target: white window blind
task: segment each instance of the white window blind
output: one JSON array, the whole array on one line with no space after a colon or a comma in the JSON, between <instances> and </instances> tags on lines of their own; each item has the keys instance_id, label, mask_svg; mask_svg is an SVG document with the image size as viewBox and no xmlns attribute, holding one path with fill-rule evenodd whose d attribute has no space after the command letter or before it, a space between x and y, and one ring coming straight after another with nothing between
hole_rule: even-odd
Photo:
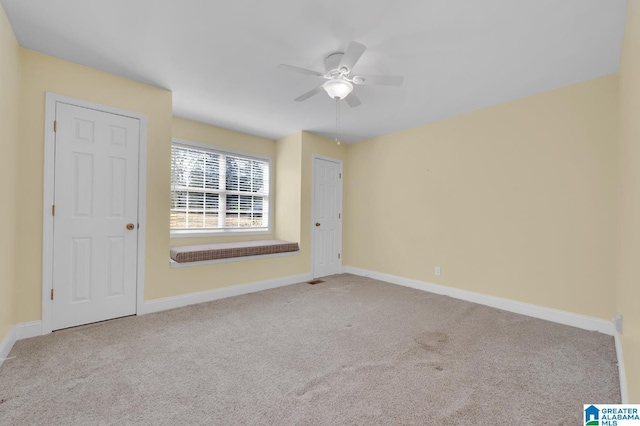
<instances>
[{"instance_id":1,"label":"white window blind","mask_svg":"<svg viewBox=\"0 0 640 426\"><path fill-rule=\"evenodd\" d=\"M171 230L194 230L218 232L222 230L268 230L269 218L269 160L233 154L218 150L199 147L173 142L172 147L172 156L171 175L172 179L171 200Z\"/></svg>"}]
</instances>

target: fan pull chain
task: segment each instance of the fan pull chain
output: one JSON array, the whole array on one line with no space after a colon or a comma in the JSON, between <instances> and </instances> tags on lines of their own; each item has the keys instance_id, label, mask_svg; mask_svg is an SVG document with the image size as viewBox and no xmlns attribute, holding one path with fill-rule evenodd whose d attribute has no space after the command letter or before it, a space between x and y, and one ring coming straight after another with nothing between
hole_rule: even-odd
<instances>
[{"instance_id":1,"label":"fan pull chain","mask_svg":"<svg viewBox=\"0 0 640 426\"><path fill-rule=\"evenodd\" d=\"M340 145L339 136L339 105L340 99L338 98L336 98L336 135L335 140L337 145Z\"/></svg>"}]
</instances>

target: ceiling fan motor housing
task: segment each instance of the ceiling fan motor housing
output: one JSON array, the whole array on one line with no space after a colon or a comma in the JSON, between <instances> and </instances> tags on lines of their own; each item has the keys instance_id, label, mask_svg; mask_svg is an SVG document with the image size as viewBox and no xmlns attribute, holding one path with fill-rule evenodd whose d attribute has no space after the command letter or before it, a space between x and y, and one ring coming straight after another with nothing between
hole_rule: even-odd
<instances>
[{"instance_id":1,"label":"ceiling fan motor housing","mask_svg":"<svg viewBox=\"0 0 640 426\"><path fill-rule=\"evenodd\" d=\"M349 74L350 70L344 66L343 69L339 69L340 63L344 55L344 52L336 52L327 56L324 61L326 75L332 77L336 77L341 75L345 76Z\"/></svg>"}]
</instances>

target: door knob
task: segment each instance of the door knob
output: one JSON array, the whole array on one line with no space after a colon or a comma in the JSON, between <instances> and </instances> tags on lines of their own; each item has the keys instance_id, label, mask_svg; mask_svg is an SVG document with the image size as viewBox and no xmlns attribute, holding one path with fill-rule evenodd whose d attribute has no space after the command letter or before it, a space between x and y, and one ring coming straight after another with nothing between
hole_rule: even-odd
<instances>
[{"instance_id":1,"label":"door knob","mask_svg":"<svg viewBox=\"0 0 640 426\"><path fill-rule=\"evenodd\" d=\"M126 229L129 230L133 230L135 227L136 226L132 223L128 223L126 226Z\"/></svg>"},{"instance_id":2,"label":"door knob","mask_svg":"<svg viewBox=\"0 0 640 426\"><path fill-rule=\"evenodd\" d=\"M318 222L316 222L315 225L317 227L321 226L322 225Z\"/></svg>"}]
</instances>

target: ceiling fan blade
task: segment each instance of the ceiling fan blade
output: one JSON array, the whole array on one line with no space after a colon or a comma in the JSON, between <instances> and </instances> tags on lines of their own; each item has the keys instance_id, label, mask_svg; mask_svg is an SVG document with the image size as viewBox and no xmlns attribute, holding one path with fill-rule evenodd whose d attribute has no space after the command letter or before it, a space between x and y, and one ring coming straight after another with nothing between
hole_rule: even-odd
<instances>
[{"instance_id":1,"label":"ceiling fan blade","mask_svg":"<svg viewBox=\"0 0 640 426\"><path fill-rule=\"evenodd\" d=\"M349 106L353 108L358 106L362 104L360 100L355 93L356 92L351 92L345 99Z\"/></svg>"},{"instance_id":2,"label":"ceiling fan blade","mask_svg":"<svg viewBox=\"0 0 640 426\"><path fill-rule=\"evenodd\" d=\"M351 79L354 84L367 85L376 85L397 86L401 86L403 82L404 78L403 76L387 76L364 75L360 76L355 76Z\"/></svg>"},{"instance_id":3,"label":"ceiling fan blade","mask_svg":"<svg viewBox=\"0 0 640 426\"><path fill-rule=\"evenodd\" d=\"M299 102L301 102L309 98L322 91L323 90L323 86L319 86L315 88L294 99L294 101Z\"/></svg>"},{"instance_id":4,"label":"ceiling fan blade","mask_svg":"<svg viewBox=\"0 0 640 426\"><path fill-rule=\"evenodd\" d=\"M279 64L277 67L278 69L291 72L307 75L311 75L320 77L324 77L324 74L316 71L303 68L285 64Z\"/></svg>"},{"instance_id":5,"label":"ceiling fan blade","mask_svg":"<svg viewBox=\"0 0 640 426\"><path fill-rule=\"evenodd\" d=\"M348 45L344 53L338 68L340 69L345 68L350 72L353 68L366 49L366 46L352 40Z\"/></svg>"}]
</instances>

